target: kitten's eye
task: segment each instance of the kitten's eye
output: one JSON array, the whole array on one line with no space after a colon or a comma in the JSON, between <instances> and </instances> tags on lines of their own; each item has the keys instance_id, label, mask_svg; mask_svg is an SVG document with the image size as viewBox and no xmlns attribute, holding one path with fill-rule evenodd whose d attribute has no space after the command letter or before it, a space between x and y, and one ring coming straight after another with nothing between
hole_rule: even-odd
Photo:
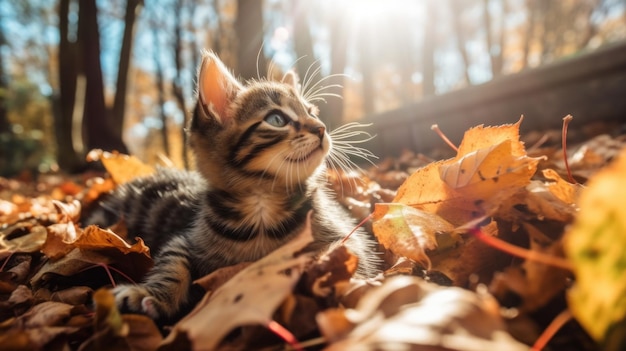
<instances>
[{"instance_id":1,"label":"kitten's eye","mask_svg":"<svg viewBox=\"0 0 626 351\"><path fill-rule=\"evenodd\" d=\"M264 120L271 125L275 127L282 127L286 125L287 123L287 119L283 116L277 113L272 113L267 116L266 116Z\"/></svg>"}]
</instances>

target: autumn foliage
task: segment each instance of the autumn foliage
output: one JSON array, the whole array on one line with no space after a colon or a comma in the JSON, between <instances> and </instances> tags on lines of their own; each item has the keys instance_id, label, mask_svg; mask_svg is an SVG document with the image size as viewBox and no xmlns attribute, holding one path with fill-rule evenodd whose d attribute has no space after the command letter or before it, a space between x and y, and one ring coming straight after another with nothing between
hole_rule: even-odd
<instances>
[{"instance_id":1,"label":"autumn foliage","mask_svg":"<svg viewBox=\"0 0 626 351\"><path fill-rule=\"evenodd\" d=\"M382 162L363 176L331 172L328 177L340 200L357 217L370 219L364 224L380 242L385 272L373 280L353 279L357 258L339 243L318 257L303 249L312 239L309 224L299 237L261 260L221 269L195 282L206 294L193 311L173 326L158 326L145 316L119 313L107 288L122 282L137 282L153 264L149 249L120 223L112 228L82 227L79 218L102 194L135 177L154 171L130 156L96 152L89 157L100 160L108 170L108 176L86 175L79 179L49 176L37 183L0 179L0 348L10 350L53 349L106 350L257 349L315 349L338 350L406 349L459 350L523 350L544 348L546 341L552 349L618 349L624 345L623 326L626 314L626 292L623 248L626 225L621 184L626 173L626 156L621 139L601 136L575 148L570 165L577 180L587 187L565 180L566 172L559 148L537 145L528 151L519 134L521 120L514 124L492 127L478 126L467 131L453 158L431 162L411 152Z\"/></svg>"}]
</instances>

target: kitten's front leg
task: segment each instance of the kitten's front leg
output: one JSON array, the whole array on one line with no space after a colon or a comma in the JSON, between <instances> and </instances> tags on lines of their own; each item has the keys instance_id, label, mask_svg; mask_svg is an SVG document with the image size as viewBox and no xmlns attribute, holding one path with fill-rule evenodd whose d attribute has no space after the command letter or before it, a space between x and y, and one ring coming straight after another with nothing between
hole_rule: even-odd
<instances>
[{"instance_id":1,"label":"kitten's front leg","mask_svg":"<svg viewBox=\"0 0 626 351\"><path fill-rule=\"evenodd\" d=\"M155 260L155 265L140 285L120 285L112 290L119 310L145 314L154 319L167 319L177 315L182 305L188 302L191 279L189 253L185 240L181 237L173 240L159 253Z\"/></svg>"}]
</instances>

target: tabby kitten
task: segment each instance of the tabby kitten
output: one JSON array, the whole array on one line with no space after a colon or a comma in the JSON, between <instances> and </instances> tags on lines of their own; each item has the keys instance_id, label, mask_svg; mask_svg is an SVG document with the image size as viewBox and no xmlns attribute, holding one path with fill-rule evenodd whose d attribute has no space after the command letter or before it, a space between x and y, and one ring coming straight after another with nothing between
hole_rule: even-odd
<instances>
[{"instance_id":1,"label":"tabby kitten","mask_svg":"<svg viewBox=\"0 0 626 351\"><path fill-rule=\"evenodd\" d=\"M191 289L193 281L219 268L246 261L257 260L290 240L302 230L308 211L313 210L312 227L314 235L314 249L321 250L345 237L356 224L328 192L325 177L325 162L333 144L324 124L317 117L318 109L302 96L295 74L287 73L282 82L254 81L245 86L239 83L214 54L205 52L198 76L198 101L189 128L189 141L195 156L198 173L162 169L152 176L142 178L120 187L103 202L100 210L86 221L106 226L123 217L130 233L142 236L152 252L156 264L140 285L122 285L113 289L119 308L146 314L153 318L169 320L179 317L199 296ZM377 272L374 243L363 230L357 230L345 244L359 257L358 275L370 276Z\"/></svg>"}]
</instances>

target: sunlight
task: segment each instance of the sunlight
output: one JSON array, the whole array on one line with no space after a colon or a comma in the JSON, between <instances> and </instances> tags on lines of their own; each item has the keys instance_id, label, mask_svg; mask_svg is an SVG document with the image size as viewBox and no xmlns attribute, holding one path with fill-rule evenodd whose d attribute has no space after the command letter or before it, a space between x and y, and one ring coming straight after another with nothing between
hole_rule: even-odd
<instances>
[{"instance_id":1,"label":"sunlight","mask_svg":"<svg viewBox=\"0 0 626 351\"><path fill-rule=\"evenodd\" d=\"M363 24L372 24L380 21L390 19L399 16L404 16L408 14L421 14L423 10L423 3L419 1L401 0L390 1L380 0L348 0L341 3L343 4L346 15L358 23ZM393 23L389 22L390 26L386 28L377 28L377 30L394 30Z\"/></svg>"}]
</instances>

